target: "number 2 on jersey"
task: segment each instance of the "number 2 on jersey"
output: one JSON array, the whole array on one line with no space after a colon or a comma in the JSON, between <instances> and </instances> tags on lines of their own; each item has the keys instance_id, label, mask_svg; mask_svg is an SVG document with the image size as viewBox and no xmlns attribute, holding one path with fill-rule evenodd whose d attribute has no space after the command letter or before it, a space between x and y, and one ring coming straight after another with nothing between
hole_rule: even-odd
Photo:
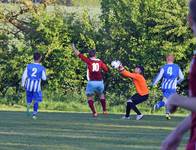
<instances>
[{"instance_id":1,"label":"number 2 on jersey","mask_svg":"<svg viewBox=\"0 0 196 150\"><path fill-rule=\"evenodd\" d=\"M32 71L31 77L32 75L32 77L36 77L37 69L38 68L33 68Z\"/></svg>"},{"instance_id":2,"label":"number 2 on jersey","mask_svg":"<svg viewBox=\"0 0 196 150\"><path fill-rule=\"evenodd\" d=\"M92 72L98 72L99 70L99 63L92 63Z\"/></svg>"},{"instance_id":3,"label":"number 2 on jersey","mask_svg":"<svg viewBox=\"0 0 196 150\"><path fill-rule=\"evenodd\" d=\"M167 71L167 75L168 74L171 76L173 72L172 67L168 67Z\"/></svg>"}]
</instances>

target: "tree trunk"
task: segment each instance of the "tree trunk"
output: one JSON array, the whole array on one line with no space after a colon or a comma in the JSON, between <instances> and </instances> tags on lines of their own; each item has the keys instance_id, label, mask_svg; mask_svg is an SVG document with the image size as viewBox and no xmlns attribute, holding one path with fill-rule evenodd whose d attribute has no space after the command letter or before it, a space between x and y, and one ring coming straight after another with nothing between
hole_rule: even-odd
<instances>
[{"instance_id":1,"label":"tree trunk","mask_svg":"<svg viewBox=\"0 0 196 150\"><path fill-rule=\"evenodd\" d=\"M66 6L72 6L72 0L66 0Z\"/></svg>"},{"instance_id":2,"label":"tree trunk","mask_svg":"<svg viewBox=\"0 0 196 150\"><path fill-rule=\"evenodd\" d=\"M0 0L0 2L5 3L9 3L9 1L7 0Z\"/></svg>"}]
</instances>

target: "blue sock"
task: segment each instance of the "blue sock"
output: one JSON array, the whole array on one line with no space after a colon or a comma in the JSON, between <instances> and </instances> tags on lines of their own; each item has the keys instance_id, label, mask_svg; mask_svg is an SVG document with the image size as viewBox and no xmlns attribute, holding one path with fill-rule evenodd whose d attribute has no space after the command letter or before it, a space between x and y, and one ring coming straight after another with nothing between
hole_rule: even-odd
<instances>
[{"instance_id":1,"label":"blue sock","mask_svg":"<svg viewBox=\"0 0 196 150\"><path fill-rule=\"evenodd\" d=\"M39 103L37 102L35 102L34 105L34 110L33 115L36 115L38 111L38 107Z\"/></svg>"},{"instance_id":2,"label":"blue sock","mask_svg":"<svg viewBox=\"0 0 196 150\"><path fill-rule=\"evenodd\" d=\"M27 103L27 110L26 111L28 117L30 114L30 107L31 103Z\"/></svg>"},{"instance_id":3,"label":"blue sock","mask_svg":"<svg viewBox=\"0 0 196 150\"><path fill-rule=\"evenodd\" d=\"M27 103L27 111L31 110L30 109L30 107L31 103Z\"/></svg>"},{"instance_id":4,"label":"blue sock","mask_svg":"<svg viewBox=\"0 0 196 150\"><path fill-rule=\"evenodd\" d=\"M164 106L165 106L165 102L163 101L158 101L156 104L156 108L159 109Z\"/></svg>"}]
</instances>

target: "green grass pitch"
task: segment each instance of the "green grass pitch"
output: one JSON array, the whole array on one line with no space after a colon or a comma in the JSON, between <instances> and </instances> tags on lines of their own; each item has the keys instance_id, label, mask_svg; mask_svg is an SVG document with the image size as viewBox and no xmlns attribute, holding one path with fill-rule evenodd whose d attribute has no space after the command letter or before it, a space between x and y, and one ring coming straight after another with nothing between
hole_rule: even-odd
<instances>
[{"instance_id":1,"label":"green grass pitch","mask_svg":"<svg viewBox=\"0 0 196 150\"><path fill-rule=\"evenodd\" d=\"M3 150L156 150L160 149L160 143L165 137L184 117L173 117L172 120L168 121L163 116L147 115L141 120L137 121L135 120L135 116L130 120L122 120L120 114L114 114L106 116L100 114L98 118L92 118L91 114L85 113L66 113L44 112L40 112L38 120L34 120L29 117L23 112L0 111L0 149ZM188 134L184 136L180 149L184 149L184 145L188 139Z\"/></svg>"}]
</instances>

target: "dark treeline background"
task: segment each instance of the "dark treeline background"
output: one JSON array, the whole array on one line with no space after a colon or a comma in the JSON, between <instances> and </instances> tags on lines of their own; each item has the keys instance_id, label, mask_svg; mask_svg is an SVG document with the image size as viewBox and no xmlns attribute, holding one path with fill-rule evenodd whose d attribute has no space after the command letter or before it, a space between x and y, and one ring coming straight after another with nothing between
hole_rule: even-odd
<instances>
[{"instance_id":1,"label":"dark treeline background","mask_svg":"<svg viewBox=\"0 0 196 150\"><path fill-rule=\"evenodd\" d=\"M0 94L1 98L0 103L11 104L24 104L24 90L20 88L22 74L27 64L32 62L32 55L34 51L40 51L43 55L43 64L47 69L48 80L43 85L46 101L55 104L59 103L58 107L53 108L62 110L69 109L66 107L61 107L60 105L73 103L73 107L77 107L74 103L86 104L84 89L86 84L86 65L73 55L71 48L71 43L74 42L79 50L84 54L90 49L96 48L98 57L104 60L109 66L111 61L116 59L121 60L123 64L131 71L138 64L145 66L145 75L149 85L159 70L161 66L165 64L165 55L169 53L174 53L176 57L176 62L182 69L186 79L188 72L190 62L195 44L191 31L187 23L187 15L188 11L187 0L123 0L105 0L93 2L98 5L85 9L78 9L76 1L70 2L72 6L68 9L64 6L58 5L52 0L47 0L41 1L38 5L29 0L23 0L14 5L10 4L0 3ZM134 93L134 87L130 79L123 79L116 71L111 68L110 73L105 77L106 88L106 92L108 99L108 103L111 107L123 105L127 97ZM152 106L155 101L159 99L160 90L156 88L151 90L151 95L148 102L144 106L148 105ZM186 80L178 88L179 93L186 95L188 87ZM49 103L46 103L45 108L49 107Z\"/></svg>"}]
</instances>

